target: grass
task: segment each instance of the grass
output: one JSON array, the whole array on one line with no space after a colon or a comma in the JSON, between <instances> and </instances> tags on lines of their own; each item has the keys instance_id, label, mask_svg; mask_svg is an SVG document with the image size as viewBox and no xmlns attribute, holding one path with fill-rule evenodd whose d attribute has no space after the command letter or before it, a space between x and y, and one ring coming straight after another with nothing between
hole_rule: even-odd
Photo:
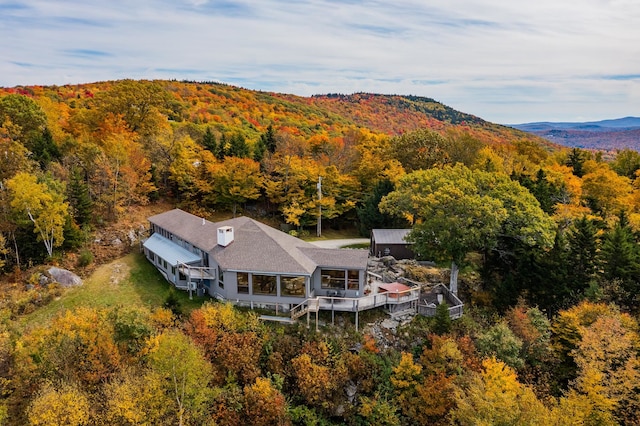
<instances>
[{"instance_id":1,"label":"grass","mask_svg":"<svg viewBox=\"0 0 640 426\"><path fill-rule=\"evenodd\" d=\"M348 229L323 229L321 237L317 237L315 229L309 229L309 235L301 238L307 241L312 241L334 239L343 239L358 238L362 238L362 234L361 236L356 228L350 228Z\"/></svg>"},{"instance_id":2,"label":"grass","mask_svg":"<svg viewBox=\"0 0 640 426\"><path fill-rule=\"evenodd\" d=\"M57 299L20 319L22 326L29 327L33 325L47 322L53 317L66 310L73 310L79 307L106 308L120 306L146 306L150 308L156 308L162 306L172 287L146 259L141 253L133 253L101 266L80 286L68 289ZM190 301L187 292L181 291L175 291L184 313L188 313L192 310L200 307L209 297L195 297Z\"/></svg>"}]
</instances>

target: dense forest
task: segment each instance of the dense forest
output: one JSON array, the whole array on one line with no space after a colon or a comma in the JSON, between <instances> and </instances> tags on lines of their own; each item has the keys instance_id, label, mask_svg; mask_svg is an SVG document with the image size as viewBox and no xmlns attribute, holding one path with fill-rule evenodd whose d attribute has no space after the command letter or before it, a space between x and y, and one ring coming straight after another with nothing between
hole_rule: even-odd
<instances>
[{"instance_id":1,"label":"dense forest","mask_svg":"<svg viewBox=\"0 0 640 426\"><path fill-rule=\"evenodd\" d=\"M301 425L526 424L589 425L640 424L640 332L638 325L640 278L640 153L624 149L607 162L599 153L558 147L535 136L484 121L424 97L364 94L303 97L252 91L217 83L126 80L69 86L0 88L0 268L3 284L0 321L0 419L7 424L206 424ZM126 219L133 208L162 202L211 218L214 214L247 215L288 229L301 237L313 230L320 209L324 226L339 229L357 227L364 236L371 228L413 227L410 236L420 257L446 267L465 304L465 317L451 323L447 316L414 319L386 341L346 326L312 331L302 326L263 325L255 314L213 301L184 313L174 305L74 309L41 324L21 327L21 318L61 294L60 290L38 280L29 272L41 264L67 264L71 257L79 269L93 262L92 234ZM322 199L317 198L318 177L322 177Z\"/></svg>"}]
</instances>

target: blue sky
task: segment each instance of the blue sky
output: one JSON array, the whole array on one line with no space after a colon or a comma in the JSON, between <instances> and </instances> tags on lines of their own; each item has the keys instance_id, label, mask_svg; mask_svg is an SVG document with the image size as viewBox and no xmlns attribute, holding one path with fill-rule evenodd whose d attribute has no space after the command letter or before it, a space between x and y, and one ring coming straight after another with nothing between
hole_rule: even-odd
<instances>
[{"instance_id":1,"label":"blue sky","mask_svg":"<svg viewBox=\"0 0 640 426\"><path fill-rule=\"evenodd\" d=\"M0 0L0 86L81 83L127 78L217 81L253 89L302 95L364 92L428 96L462 111L502 124L538 121L586 121L640 115L640 0L381 0L131 0L28 0L24 1Z\"/></svg>"}]
</instances>

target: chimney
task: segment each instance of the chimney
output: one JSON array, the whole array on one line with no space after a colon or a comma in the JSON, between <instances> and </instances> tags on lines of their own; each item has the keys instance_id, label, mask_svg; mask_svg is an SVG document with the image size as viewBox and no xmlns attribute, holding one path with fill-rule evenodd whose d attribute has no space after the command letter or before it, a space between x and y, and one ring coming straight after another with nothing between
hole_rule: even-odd
<instances>
[{"instance_id":1,"label":"chimney","mask_svg":"<svg viewBox=\"0 0 640 426\"><path fill-rule=\"evenodd\" d=\"M229 245L234 239L234 231L233 227L228 226L224 226L217 229L217 241L219 246L225 247Z\"/></svg>"}]
</instances>

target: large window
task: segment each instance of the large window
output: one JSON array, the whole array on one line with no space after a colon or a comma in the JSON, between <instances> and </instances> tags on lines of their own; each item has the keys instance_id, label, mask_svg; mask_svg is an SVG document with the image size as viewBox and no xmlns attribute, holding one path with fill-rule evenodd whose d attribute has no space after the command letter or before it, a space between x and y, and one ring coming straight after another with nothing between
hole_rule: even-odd
<instances>
[{"instance_id":1,"label":"large window","mask_svg":"<svg viewBox=\"0 0 640 426\"><path fill-rule=\"evenodd\" d=\"M280 285L281 287L280 292L281 296L302 297L306 297L305 278L304 276L280 276Z\"/></svg>"},{"instance_id":2,"label":"large window","mask_svg":"<svg viewBox=\"0 0 640 426\"><path fill-rule=\"evenodd\" d=\"M345 290L346 278L346 271L342 270L322 269L321 272L322 280L321 284L321 288L326 289L334 289Z\"/></svg>"},{"instance_id":3,"label":"large window","mask_svg":"<svg viewBox=\"0 0 640 426\"><path fill-rule=\"evenodd\" d=\"M239 294L248 294L249 292L249 274L245 272L238 272L237 275L237 290Z\"/></svg>"},{"instance_id":4,"label":"large window","mask_svg":"<svg viewBox=\"0 0 640 426\"><path fill-rule=\"evenodd\" d=\"M277 276L266 275L252 274L252 294L271 295L277 295L276 290Z\"/></svg>"},{"instance_id":5,"label":"large window","mask_svg":"<svg viewBox=\"0 0 640 426\"><path fill-rule=\"evenodd\" d=\"M348 270L347 275L347 286L349 290L359 290L359 271L357 270Z\"/></svg>"}]
</instances>

